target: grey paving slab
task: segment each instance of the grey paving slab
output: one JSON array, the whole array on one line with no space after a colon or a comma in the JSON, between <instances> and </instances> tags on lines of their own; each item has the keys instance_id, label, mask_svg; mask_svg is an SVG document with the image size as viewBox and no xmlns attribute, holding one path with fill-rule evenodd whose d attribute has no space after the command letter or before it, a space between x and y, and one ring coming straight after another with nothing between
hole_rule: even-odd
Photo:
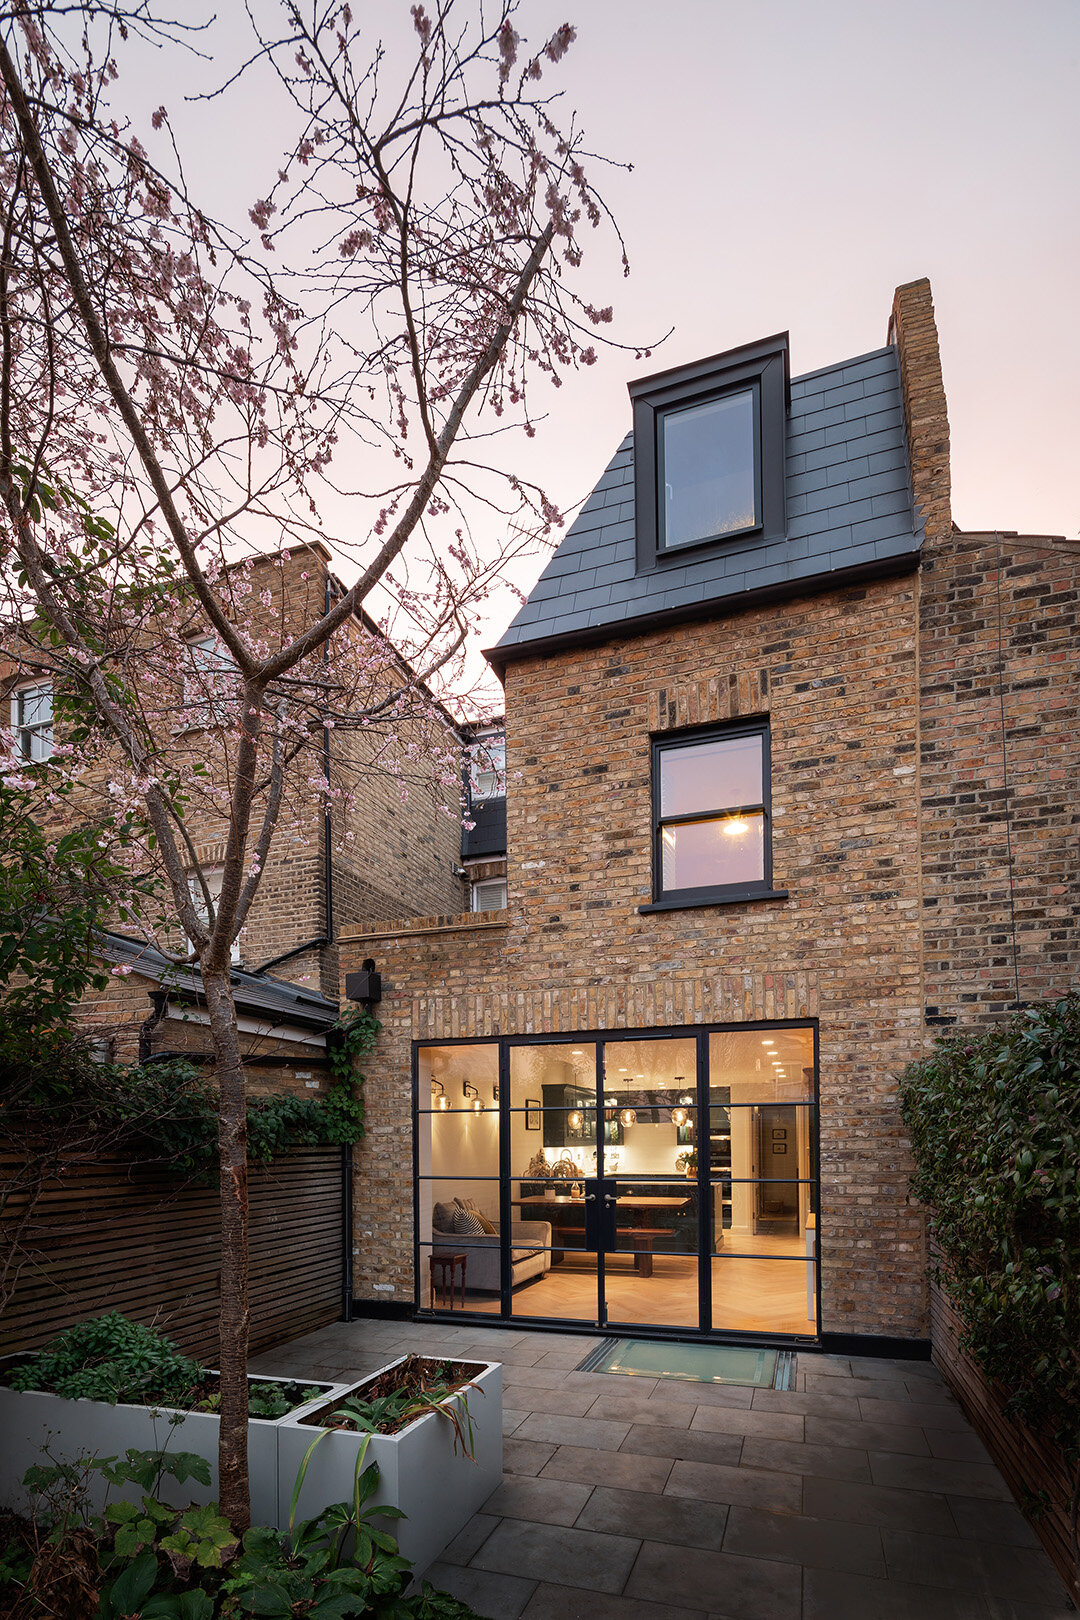
<instances>
[{"instance_id":1,"label":"grey paving slab","mask_svg":"<svg viewBox=\"0 0 1080 1620\"><path fill-rule=\"evenodd\" d=\"M799 1354L798 1371L807 1376L812 1372L820 1376L841 1377L850 1377L852 1370L850 1358L846 1358L815 1354Z\"/></svg>"},{"instance_id":2,"label":"grey paving slab","mask_svg":"<svg viewBox=\"0 0 1080 1620\"><path fill-rule=\"evenodd\" d=\"M590 1418L612 1419L637 1424L647 1424L668 1427L689 1427L696 1408L688 1404L661 1399L657 1395L640 1397L632 1394L614 1393L598 1396L588 1408Z\"/></svg>"},{"instance_id":3,"label":"grey paving slab","mask_svg":"<svg viewBox=\"0 0 1080 1620\"><path fill-rule=\"evenodd\" d=\"M570 1388L577 1387L571 1381L577 1378L591 1375L567 1374L565 1369L532 1365L524 1366L505 1363L503 1376L504 1390L521 1388L526 1390ZM492 1359L501 1360L500 1356L493 1356Z\"/></svg>"},{"instance_id":4,"label":"grey paving slab","mask_svg":"<svg viewBox=\"0 0 1080 1620\"><path fill-rule=\"evenodd\" d=\"M769 1560L719 1552L677 1547L668 1543L645 1542L626 1587L626 1595L692 1607L708 1597L711 1614L733 1620L800 1620L801 1572L797 1566Z\"/></svg>"},{"instance_id":5,"label":"grey paving slab","mask_svg":"<svg viewBox=\"0 0 1080 1620\"><path fill-rule=\"evenodd\" d=\"M1002 1500L1011 1500L1011 1495L1000 1474L992 1465L932 1458L906 1457L894 1453L870 1452L869 1457L872 1481L877 1485L910 1489L953 1493Z\"/></svg>"},{"instance_id":6,"label":"grey paving slab","mask_svg":"<svg viewBox=\"0 0 1080 1620\"><path fill-rule=\"evenodd\" d=\"M512 1436L530 1414L526 1411L514 1409L503 1405L502 1424L504 1436Z\"/></svg>"},{"instance_id":7,"label":"grey paving slab","mask_svg":"<svg viewBox=\"0 0 1080 1620\"><path fill-rule=\"evenodd\" d=\"M880 1530L873 1526L780 1513L744 1506L735 1506L730 1509L724 1545L725 1551L795 1563L802 1566L830 1568L883 1577L886 1573Z\"/></svg>"},{"instance_id":8,"label":"grey paving slab","mask_svg":"<svg viewBox=\"0 0 1080 1620\"><path fill-rule=\"evenodd\" d=\"M802 1511L808 1516L838 1519L852 1522L912 1529L934 1533L946 1533L951 1519L945 1494L806 1477L803 1481Z\"/></svg>"},{"instance_id":9,"label":"grey paving slab","mask_svg":"<svg viewBox=\"0 0 1080 1620\"><path fill-rule=\"evenodd\" d=\"M488 1620L517 1620L535 1589L537 1582L503 1573L489 1573L470 1566L463 1567L442 1562L431 1565L424 1577L438 1588L448 1591Z\"/></svg>"},{"instance_id":10,"label":"grey paving slab","mask_svg":"<svg viewBox=\"0 0 1080 1620\"><path fill-rule=\"evenodd\" d=\"M1068 1594L1041 1551L978 1540L940 1537L886 1529L881 1532L887 1570L890 1578L942 1587L989 1592L1004 1599L1063 1606Z\"/></svg>"},{"instance_id":11,"label":"grey paving slab","mask_svg":"<svg viewBox=\"0 0 1080 1620\"><path fill-rule=\"evenodd\" d=\"M793 1392L757 1389L752 1393L752 1409L803 1415L828 1416L858 1420L861 1415L857 1398L824 1392L798 1391Z\"/></svg>"},{"instance_id":12,"label":"grey paving slab","mask_svg":"<svg viewBox=\"0 0 1080 1620\"><path fill-rule=\"evenodd\" d=\"M583 1417L577 1418L541 1413L529 1414L516 1431L520 1438L552 1442L558 1445L567 1444L617 1451L630 1430L630 1421L619 1422Z\"/></svg>"},{"instance_id":13,"label":"grey paving slab","mask_svg":"<svg viewBox=\"0 0 1080 1620\"><path fill-rule=\"evenodd\" d=\"M937 1458L960 1461L980 1462L993 1465L990 1455L976 1433L971 1430L925 1428L924 1432L931 1455Z\"/></svg>"},{"instance_id":14,"label":"grey paving slab","mask_svg":"<svg viewBox=\"0 0 1080 1620\"><path fill-rule=\"evenodd\" d=\"M738 1435L702 1431L691 1428L686 1430L646 1425L632 1427L620 1450L670 1459L684 1459L733 1465L738 1464L744 1439Z\"/></svg>"},{"instance_id":15,"label":"grey paving slab","mask_svg":"<svg viewBox=\"0 0 1080 1620\"><path fill-rule=\"evenodd\" d=\"M949 1494L947 1499L952 1518L960 1536L980 1540L987 1540L1029 1548L1042 1547L1037 1535L1014 1502L998 1502Z\"/></svg>"},{"instance_id":16,"label":"grey paving slab","mask_svg":"<svg viewBox=\"0 0 1080 1620\"><path fill-rule=\"evenodd\" d=\"M989 1612L981 1595L893 1581L842 1571L807 1569L804 1576L803 1620L989 1620Z\"/></svg>"},{"instance_id":17,"label":"grey paving slab","mask_svg":"<svg viewBox=\"0 0 1080 1620\"><path fill-rule=\"evenodd\" d=\"M689 1426L697 1430L800 1442L804 1438L804 1423L811 1421L799 1415L780 1412L722 1407L698 1407Z\"/></svg>"},{"instance_id":18,"label":"grey paving slab","mask_svg":"<svg viewBox=\"0 0 1080 1620\"><path fill-rule=\"evenodd\" d=\"M883 1379L879 1380L852 1377L841 1383L835 1379L807 1373L806 1384L807 1391L823 1392L846 1397L861 1397L904 1401L910 1401L911 1397L907 1383L900 1379Z\"/></svg>"},{"instance_id":19,"label":"grey paving slab","mask_svg":"<svg viewBox=\"0 0 1080 1620\"><path fill-rule=\"evenodd\" d=\"M484 1514L558 1525L572 1526L592 1493L592 1485L535 1477L511 1476L494 1492L484 1505Z\"/></svg>"},{"instance_id":20,"label":"grey paving slab","mask_svg":"<svg viewBox=\"0 0 1080 1620\"><path fill-rule=\"evenodd\" d=\"M507 1387L515 1403L527 1411L572 1416L584 1416L593 1405L595 1398L589 1390L543 1387L529 1389L523 1384L517 1383ZM597 1413L600 1417L606 1414Z\"/></svg>"},{"instance_id":21,"label":"grey paving slab","mask_svg":"<svg viewBox=\"0 0 1080 1620\"><path fill-rule=\"evenodd\" d=\"M705 1620L704 1611L673 1606L663 1602L654 1602L540 1583L524 1611L523 1620Z\"/></svg>"},{"instance_id":22,"label":"grey paving slab","mask_svg":"<svg viewBox=\"0 0 1080 1620\"><path fill-rule=\"evenodd\" d=\"M487 1539L470 1567L608 1593L622 1592L640 1546L639 1538L585 1531L520 1520L504 1520Z\"/></svg>"},{"instance_id":23,"label":"grey paving slab","mask_svg":"<svg viewBox=\"0 0 1080 1620\"><path fill-rule=\"evenodd\" d=\"M591 1492L575 1523L576 1528L643 1537L651 1541L669 1542L690 1547L721 1550L729 1508L717 1503L608 1487L598 1487Z\"/></svg>"},{"instance_id":24,"label":"grey paving slab","mask_svg":"<svg viewBox=\"0 0 1080 1620\"><path fill-rule=\"evenodd\" d=\"M893 1451L914 1456L931 1456L931 1452L926 1435L921 1428L872 1422L859 1422L809 1416L805 1420L805 1440L816 1445L864 1450Z\"/></svg>"},{"instance_id":25,"label":"grey paving slab","mask_svg":"<svg viewBox=\"0 0 1080 1620\"><path fill-rule=\"evenodd\" d=\"M676 1459L665 1488L665 1494L694 1497L710 1501L730 1504L739 1503L769 1508L775 1511L798 1512L802 1505L802 1480L794 1474Z\"/></svg>"},{"instance_id":26,"label":"grey paving slab","mask_svg":"<svg viewBox=\"0 0 1080 1620\"><path fill-rule=\"evenodd\" d=\"M555 1450L541 1470L543 1478L575 1481L588 1484L604 1484L640 1492L662 1492L670 1473L673 1458L653 1456L627 1450L613 1452L573 1446L563 1446Z\"/></svg>"},{"instance_id":27,"label":"grey paving slab","mask_svg":"<svg viewBox=\"0 0 1080 1620\"><path fill-rule=\"evenodd\" d=\"M504 1437L503 1450L503 1463L504 1473L531 1476L538 1475L557 1450L552 1443L541 1442Z\"/></svg>"},{"instance_id":28,"label":"grey paving slab","mask_svg":"<svg viewBox=\"0 0 1080 1620\"><path fill-rule=\"evenodd\" d=\"M770 1469L795 1474L869 1483L871 1477L867 1454L856 1449L753 1437L748 1437L744 1444L739 1466Z\"/></svg>"},{"instance_id":29,"label":"grey paving slab","mask_svg":"<svg viewBox=\"0 0 1080 1620\"><path fill-rule=\"evenodd\" d=\"M480 1511L472 1517L466 1525L444 1550L441 1556L440 1562L458 1565L467 1565L483 1543L499 1523L499 1517Z\"/></svg>"},{"instance_id":30,"label":"grey paving slab","mask_svg":"<svg viewBox=\"0 0 1080 1620\"><path fill-rule=\"evenodd\" d=\"M922 1427L949 1428L966 1430L969 1426L967 1420L959 1407L952 1403L930 1403L916 1400L898 1401L873 1398L861 1398L858 1403L859 1410L856 1415L867 1421L877 1421L898 1424L912 1424Z\"/></svg>"}]
</instances>

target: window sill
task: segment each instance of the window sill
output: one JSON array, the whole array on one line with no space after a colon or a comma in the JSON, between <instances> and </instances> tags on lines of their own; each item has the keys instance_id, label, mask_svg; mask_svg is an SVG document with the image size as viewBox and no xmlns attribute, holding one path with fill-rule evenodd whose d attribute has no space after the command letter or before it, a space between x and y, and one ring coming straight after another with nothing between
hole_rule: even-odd
<instances>
[{"instance_id":1,"label":"window sill","mask_svg":"<svg viewBox=\"0 0 1080 1620\"><path fill-rule=\"evenodd\" d=\"M684 898L672 897L637 907L638 914L647 914L667 911L749 903L753 902L786 900L789 896L787 890L764 890L757 889L709 897Z\"/></svg>"}]
</instances>

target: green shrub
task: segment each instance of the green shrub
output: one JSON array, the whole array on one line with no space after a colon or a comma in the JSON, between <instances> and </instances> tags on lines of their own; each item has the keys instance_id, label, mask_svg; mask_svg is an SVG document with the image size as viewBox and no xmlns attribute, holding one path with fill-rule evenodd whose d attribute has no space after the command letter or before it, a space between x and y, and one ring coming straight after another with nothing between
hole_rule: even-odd
<instances>
[{"instance_id":1,"label":"green shrub","mask_svg":"<svg viewBox=\"0 0 1080 1620\"><path fill-rule=\"evenodd\" d=\"M1052 1437L1074 1474L1080 1464L1080 1103L1080 994L1035 1007L986 1032L956 1035L937 1043L932 1055L909 1066L901 1080L901 1106L916 1163L911 1190L929 1207L931 1232L942 1255L936 1272L962 1323L965 1345L987 1374L1007 1390L1010 1408L1034 1429Z\"/></svg>"},{"instance_id":2,"label":"green shrub","mask_svg":"<svg viewBox=\"0 0 1080 1620\"><path fill-rule=\"evenodd\" d=\"M171 1341L150 1328L114 1312L74 1326L58 1335L44 1350L29 1357L10 1374L10 1385L19 1391L44 1390L69 1399L83 1398L112 1403L185 1404L204 1373L198 1362L181 1354Z\"/></svg>"}]
</instances>

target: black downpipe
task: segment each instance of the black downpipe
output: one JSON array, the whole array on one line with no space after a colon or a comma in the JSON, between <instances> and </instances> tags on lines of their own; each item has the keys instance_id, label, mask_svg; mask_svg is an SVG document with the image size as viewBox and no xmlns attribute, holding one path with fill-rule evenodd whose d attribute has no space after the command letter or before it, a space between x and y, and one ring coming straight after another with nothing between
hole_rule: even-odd
<instances>
[{"instance_id":1,"label":"black downpipe","mask_svg":"<svg viewBox=\"0 0 1080 1620\"><path fill-rule=\"evenodd\" d=\"M324 893L325 899L324 932L327 945L332 945L334 938L332 839L332 818L329 796L324 807L323 830ZM323 731L323 760L324 778L328 795L330 786L330 729L328 723L328 716L324 716ZM329 613L331 605L331 577L328 569L326 576L324 594L324 617ZM324 667L328 670L330 659L329 640L323 646Z\"/></svg>"},{"instance_id":2,"label":"black downpipe","mask_svg":"<svg viewBox=\"0 0 1080 1620\"><path fill-rule=\"evenodd\" d=\"M352 1301L353 1297L352 1235L353 1213L353 1152L351 1142L343 1146L343 1285L342 1320L348 1322L353 1319Z\"/></svg>"}]
</instances>

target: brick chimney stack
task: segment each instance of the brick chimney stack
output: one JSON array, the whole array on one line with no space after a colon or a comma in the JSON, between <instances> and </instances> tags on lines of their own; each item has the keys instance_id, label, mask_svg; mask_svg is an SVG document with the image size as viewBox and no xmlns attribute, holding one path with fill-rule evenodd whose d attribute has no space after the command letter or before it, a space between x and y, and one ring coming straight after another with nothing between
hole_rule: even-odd
<instances>
[{"instance_id":1,"label":"brick chimney stack","mask_svg":"<svg viewBox=\"0 0 1080 1620\"><path fill-rule=\"evenodd\" d=\"M914 495L920 513L924 520L927 539L944 538L952 531L950 449L949 428L931 286L927 277L899 286L895 292L887 340L898 349Z\"/></svg>"}]
</instances>

